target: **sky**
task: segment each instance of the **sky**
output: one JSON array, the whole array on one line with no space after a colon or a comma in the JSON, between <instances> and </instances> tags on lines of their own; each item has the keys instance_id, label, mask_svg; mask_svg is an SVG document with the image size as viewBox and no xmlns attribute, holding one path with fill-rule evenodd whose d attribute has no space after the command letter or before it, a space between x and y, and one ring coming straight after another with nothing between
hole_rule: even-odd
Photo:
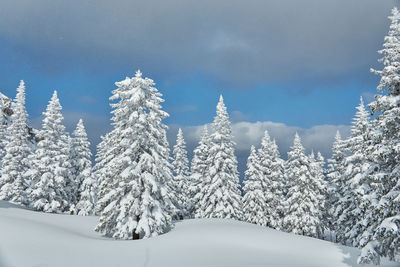
<instances>
[{"instance_id":1,"label":"sky","mask_svg":"<svg viewBox=\"0 0 400 267\"><path fill-rule=\"evenodd\" d=\"M367 103L372 101L379 78L370 72L370 68L382 69L377 51L381 49L384 37L388 31L390 10L400 1L384 0L338 0L332 1L310 0L249 0L245 1L229 0L210 1L174 0L153 1L121 0L108 1L104 0L1 0L0 5L0 92L13 98L20 79L24 80L27 87L27 107L31 125L40 128L43 113L54 89L58 91L67 128L71 133L80 117L84 119L93 149L101 136L111 129L109 99L116 82L133 76L138 68L147 77L152 78L165 100L163 107L171 116L164 122L169 125L168 137L171 146L175 144L176 129L182 127L190 155L198 141L202 126L213 121L219 94L223 95L230 117L237 146L236 154L239 160L239 170L243 172L250 145L258 146L265 130L269 130L272 137L276 139L283 159L292 144L295 131L299 134L307 151L320 151L326 157L330 157L332 142L336 131L340 130L344 137L349 135L350 125L361 95Z\"/></svg>"}]
</instances>

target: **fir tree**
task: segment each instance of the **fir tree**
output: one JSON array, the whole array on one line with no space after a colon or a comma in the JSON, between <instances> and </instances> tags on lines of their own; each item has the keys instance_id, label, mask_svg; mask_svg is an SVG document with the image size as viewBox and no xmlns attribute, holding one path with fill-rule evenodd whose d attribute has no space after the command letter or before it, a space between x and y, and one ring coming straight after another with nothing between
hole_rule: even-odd
<instances>
[{"instance_id":1,"label":"fir tree","mask_svg":"<svg viewBox=\"0 0 400 267\"><path fill-rule=\"evenodd\" d=\"M211 140L208 131L208 127L204 125L204 128L202 136L197 147L195 148L193 158L191 164L191 171L190 184L189 189L192 201L194 217L199 218L203 218L202 209L200 200L204 198L204 196L207 192L205 191L206 187L210 182L209 171L209 167L207 161L211 144Z\"/></svg>"},{"instance_id":2,"label":"fir tree","mask_svg":"<svg viewBox=\"0 0 400 267\"><path fill-rule=\"evenodd\" d=\"M300 137L296 133L293 145L290 152L288 152L288 157L286 173L286 179L289 184L286 205L286 215L284 219L284 229L288 232L314 237L322 237L323 228L322 221L324 202L324 197L321 193L324 186L323 182L317 177L313 176L314 172L312 164L309 156L305 155L304 148L301 143Z\"/></svg>"},{"instance_id":3,"label":"fir tree","mask_svg":"<svg viewBox=\"0 0 400 267\"><path fill-rule=\"evenodd\" d=\"M343 199L347 188L343 177L344 173L344 143L342 139L339 131L337 131L334 142L332 146L332 157L328 159L327 172L327 198L326 205L327 215L326 213L327 221L326 225L331 233L336 233L339 228L338 219L341 214L342 210L341 204L339 201ZM337 239L337 235L335 234L331 239L331 241L340 242L344 242Z\"/></svg>"},{"instance_id":4,"label":"fir tree","mask_svg":"<svg viewBox=\"0 0 400 267\"><path fill-rule=\"evenodd\" d=\"M245 221L263 226L267 226L269 222L267 207L267 201L265 198L263 180L263 174L261 170L260 161L254 146L251 146L250 154L247 161L247 169L245 173L245 177L243 191L244 191L243 204L243 213Z\"/></svg>"},{"instance_id":5,"label":"fir tree","mask_svg":"<svg viewBox=\"0 0 400 267\"><path fill-rule=\"evenodd\" d=\"M373 163L372 171L368 172L367 174L371 183L370 193L366 197L371 204L370 208L364 219L367 223L368 227L364 232L360 245L364 247L358 263L368 263L370 262L379 263L381 257L388 257L393 260L396 254L398 254L400 249L399 243L400 237L399 225L400 207L400 155L399 151L400 127L400 14L397 8L393 8L391 17L391 23L388 35L385 38L384 48L378 52L383 55L380 61L383 62L384 68L380 71L373 71L381 77L380 83L377 88L379 92L388 92L384 95L376 95L376 100L369 105L373 113L378 115L372 123L370 138L371 142L367 148L367 153Z\"/></svg>"},{"instance_id":6,"label":"fir tree","mask_svg":"<svg viewBox=\"0 0 400 267\"><path fill-rule=\"evenodd\" d=\"M367 157L366 147L368 142L368 131L370 127L369 115L365 108L362 98L360 98L360 105L358 106L351 131L351 136L346 142L346 147L350 154L344 158L344 178L345 183L341 189L341 197L337 202L336 214L340 215L337 220L337 235L338 241L344 244L355 246L359 246L360 241L362 234L365 230L366 225L364 221L365 213L369 208L370 202L365 197L371 191L368 173L371 168L371 165Z\"/></svg>"},{"instance_id":7,"label":"fir tree","mask_svg":"<svg viewBox=\"0 0 400 267\"><path fill-rule=\"evenodd\" d=\"M181 211L179 218L182 219L190 215L191 213L191 207L189 207L189 179L190 175L189 170L189 163L187 155L186 144L184 139L182 130L179 128L177 136L176 144L173 150L173 161L172 163L174 176L172 180L172 190L174 191L177 201L177 205Z\"/></svg>"},{"instance_id":8,"label":"fir tree","mask_svg":"<svg viewBox=\"0 0 400 267\"><path fill-rule=\"evenodd\" d=\"M207 161L209 168L209 183L205 184L204 193L200 202L203 217L210 218L225 218L240 219L242 215L241 196L239 188L239 175L237 169L237 161L234 152L234 145L231 126L226 108L221 95L217 106L217 110L213 125L214 131L211 135L211 144Z\"/></svg>"},{"instance_id":9,"label":"fir tree","mask_svg":"<svg viewBox=\"0 0 400 267\"><path fill-rule=\"evenodd\" d=\"M173 209L170 199L167 184L172 177L168 145L166 138L166 127L161 121L169 115L161 109L162 96L154 86L154 82L148 78L143 78L141 72L137 71L135 76L116 83L117 89L113 90L113 95L109 100L120 100L116 103L110 105L113 107L113 130L106 136L103 149L109 149L113 154L110 159L105 161L100 174L112 177L101 177L100 180L107 183L110 188L105 193L99 200L101 209L100 223L96 226L96 231L120 239L129 239L146 238L166 232L170 228Z\"/></svg>"},{"instance_id":10,"label":"fir tree","mask_svg":"<svg viewBox=\"0 0 400 267\"><path fill-rule=\"evenodd\" d=\"M261 148L257 151L261 162L259 163L262 177L262 185L265 202L265 206L264 210L265 214L266 226L278 229L282 228L282 220L285 211L284 200L284 192L286 186L284 180L284 162L280 158L279 152L275 140L271 140L268 131L265 131L264 136L261 142Z\"/></svg>"},{"instance_id":11,"label":"fir tree","mask_svg":"<svg viewBox=\"0 0 400 267\"><path fill-rule=\"evenodd\" d=\"M65 128L62 123L63 119L61 112L62 108L59 101L56 90L54 93L44 113L42 129L39 133L39 141L36 149L31 158L32 169L26 172L26 176L32 180L32 186L28 191L29 195L30 205L33 209L46 212L64 212L69 211L72 197L70 195L71 191L71 171L69 162L70 158L69 135L65 132Z\"/></svg>"},{"instance_id":12,"label":"fir tree","mask_svg":"<svg viewBox=\"0 0 400 267\"><path fill-rule=\"evenodd\" d=\"M92 167L91 164L91 160L90 143L88 140L87 135L82 119L80 119L73 134L72 145L72 163L75 179L79 185L78 194L78 202L76 205L76 213L83 216L90 215L94 214L94 208L96 201L96 182L93 178L91 171Z\"/></svg>"},{"instance_id":13,"label":"fir tree","mask_svg":"<svg viewBox=\"0 0 400 267\"><path fill-rule=\"evenodd\" d=\"M26 194L26 190L29 186L29 180L23 175L30 167L28 157L31 152L29 141L29 135L27 123L28 115L25 108L25 85L22 80L17 90L14 112L11 117L11 124L7 130L5 150L5 155L2 160L2 177L0 180L0 199L22 204L27 204L28 202Z\"/></svg>"}]
</instances>

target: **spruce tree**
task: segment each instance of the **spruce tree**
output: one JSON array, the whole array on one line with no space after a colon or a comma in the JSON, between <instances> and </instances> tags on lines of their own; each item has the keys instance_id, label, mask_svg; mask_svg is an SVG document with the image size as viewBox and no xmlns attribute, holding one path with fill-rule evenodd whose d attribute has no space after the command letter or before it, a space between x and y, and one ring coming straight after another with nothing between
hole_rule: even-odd
<instances>
[{"instance_id":1,"label":"spruce tree","mask_svg":"<svg viewBox=\"0 0 400 267\"><path fill-rule=\"evenodd\" d=\"M24 174L32 180L32 186L28 190L30 205L35 210L47 212L66 212L70 210L72 196L70 195L72 191L71 187L72 181L70 163L70 150L69 135L65 132L65 128L62 123L63 119L61 112L62 108L56 90L53 95L44 113L42 128L38 135L39 141L34 154L30 157L32 168Z\"/></svg>"},{"instance_id":2,"label":"spruce tree","mask_svg":"<svg viewBox=\"0 0 400 267\"><path fill-rule=\"evenodd\" d=\"M240 219L242 215L241 194L239 188L239 175L237 169L237 160L234 154L234 148L235 144L233 140L231 125L229 117L221 95L220 97L213 125L214 131L211 135L211 144L207 161L209 168L209 182L205 184L204 193L200 202L203 217L210 218L225 218Z\"/></svg>"},{"instance_id":3,"label":"spruce tree","mask_svg":"<svg viewBox=\"0 0 400 267\"><path fill-rule=\"evenodd\" d=\"M205 194L207 193L205 189L207 188L206 186L210 183L209 170L209 166L207 162L208 157L211 144L211 140L208 133L208 129L207 124L204 128L201 138L197 147L195 148L193 158L191 164L191 173L189 189L192 201L194 217L199 218L203 218L202 209L200 200L203 199Z\"/></svg>"},{"instance_id":4,"label":"spruce tree","mask_svg":"<svg viewBox=\"0 0 400 267\"><path fill-rule=\"evenodd\" d=\"M261 142L261 146L258 152L260 160L259 164L262 178L262 185L265 202L265 206L264 210L265 214L266 226L277 229L282 228L282 220L285 211L284 200L284 192L286 186L284 180L284 162L280 158L279 152L275 140L271 140L268 131L265 131L264 136Z\"/></svg>"},{"instance_id":5,"label":"spruce tree","mask_svg":"<svg viewBox=\"0 0 400 267\"><path fill-rule=\"evenodd\" d=\"M106 176L99 179L110 187L104 195L100 194L100 220L95 230L109 236L120 239L129 239L146 238L166 232L171 226L171 217L173 210L173 206L170 200L167 184L172 178L171 167L169 160L169 150L166 138L166 127L162 121L168 114L161 109L162 96L154 86L154 82L148 78L143 78L141 72L137 71L135 76L116 83L117 88L112 93L110 100L119 100L111 105L113 109L113 130L108 134L102 149L112 151L113 155L110 155L110 160L106 160L99 175Z\"/></svg>"},{"instance_id":6,"label":"spruce tree","mask_svg":"<svg viewBox=\"0 0 400 267\"><path fill-rule=\"evenodd\" d=\"M324 206L324 197L321 193L324 187L323 181L317 177L312 175L315 174L310 157L305 154L300 138L297 133L296 133L293 145L290 152L288 152L288 159L286 169L286 179L289 184L287 195L286 208L286 215L284 219L284 227L287 232L319 238L322 237L323 231L322 219Z\"/></svg>"},{"instance_id":7,"label":"spruce tree","mask_svg":"<svg viewBox=\"0 0 400 267\"><path fill-rule=\"evenodd\" d=\"M377 88L379 92L387 92L387 94L377 95L376 100L370 104L371 111L378 116L373 120L371 129L370 138L371 142L367 148L367 153L373 164L372 171L367 173L371 182L370 189L371 193L366 195L371 205L364 219L368 226L363 235L360 244L363 248L359 263L366 263L373 262L378 264L381 257L388 257L393 260L399 252L400 233L399 229L400 223L400 159L399 155L400 123L400 14L397 8L393 8L392 13L390 17L391 23L388 35L385 38L383 49L378 52L384 56L380 60L385 67L381 70L373 71L381 77L380 83Z\"/></svg>"},{"instance_id":8,"label":"spruce tree","mask_svg":"<svg viewBox=\"0 0 400 267\"><path fill-rule=\"evenodd\" d=\"M344 188L340 189L342 196L337 202L337 208L336 213L340 215L337 220L337 237L339 242L357 247L359 246L361 238L366 226L364 219L371 203L365 196L371 192L371 181L368 173L371 169L371 164L367 156L368 132L370 128L370 123L369 114L364 105L362 98L360 98L360 104L357 108L351 131L351 137L346 141L346 145L349 155L345 157L344 164Z\"/></svg>"},{"instance_id":9,"label":"spruce tree","mask_svg":"<svg viewBox=\"0 0 400 267\"><path fill-rule=\"evenodd\" d=\"M189 163L187 155L186 144L184 139L182 130L179 128L176 141L176 144L173 149L173 161L172 163L174 176L172 180L172 190L174 191L177 202L177 206L181 209L181 213L178 217L182 219L190 215L191 211L191 207L189 207L189 179L190 175L189 170Z\"/></svg>"},{"instance_id":10,"label":"spruce tree","mask_svg":"<svg viewBox=\"0 0 400 267\"><path fill-rule=\"evenodd\" d=\"M96 201L96 182L93 178L92 172L91 160L90 143L87 137L87 134L82 119L80 119L73 134L72 145L72 159L71 163L73 167L73 173L75 180L79 186L78 191L78 195L77 197L78 201L75 208L77 214L85 216L94 214L94 209Z\"/></svg>"},{"instance_id":11,"label":"spruce tree","mask_svg":"<svg viewBox=\"0 0 400 267\"><path fill-rule=\"evenodd\" d=\"M267 201L265 197L264 187L263 180L263 174L261 170L260 161L254 146L251 146L250 154L247 161L247 169L245 173L245 177L243 191L244 191L243 202L243 218L245 221L263 226L267 226L269 224L269 220L268 216L269 212L267 209Z\"/></svg>"},{"instance_id":12,"label":"spruce tree","mask_svg":"<svg viewBox=\"0 0 400 267\"><path fill-rule=\"evenodd\" d=\"M344 143L342 139L339 131L336 132L335 140L332 146L332 155L330 159L328 159L327 172L327 194L326 209L327 213L326 215L327 221L326 225L332 235L331 237L331 241L339 242L343 242L343 240L338 240L338 237L336 233L340 226L338 223L338 219L342 212L343 211L340 202L344 197L347 186L343 177L344 173L344 159L345 155L344 150Z\"/></svg>"},{"instance_id":13,"label":"spruce tree","mask_svg":"<svg viewBox=\"0 0 400 267\"><path fill-rule=\"evenodd\" d=\"M14 111L11 117L11 124L8 128L5 136L2 136L6 138L5 153L1 163L2 169L2 177L0 180L0 199L22 204L27 204L28 202L26 194L26 190L29 186L30 182L23 174L30 168L28 157L31 153L31 150L29 142L29 135L27 123L28 115L25 108L25 85L22 80L17 90L17 92Z\"/></svg>"}]
</instances>

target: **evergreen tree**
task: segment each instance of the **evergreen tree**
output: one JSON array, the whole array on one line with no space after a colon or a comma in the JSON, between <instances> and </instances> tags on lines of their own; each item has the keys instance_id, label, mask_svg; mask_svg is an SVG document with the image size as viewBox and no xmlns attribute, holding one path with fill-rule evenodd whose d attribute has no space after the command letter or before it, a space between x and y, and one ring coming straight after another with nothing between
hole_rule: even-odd
<instances>
[{"instance_id":1,"label":"evergreen tree","mask_svg":"<svg viewBox=\"0 0 400 267\"><path fill-rule=\"evenodd\" d=\"M76 205L76 213L83 216L90 215L94 214L94 208L96 201L96 183L91 172L92 168L91 164L91 160L90 143L87 137L87 135L82 119L80 119L73 134L72 145L72 163L75 179L79 185L78 198L77 196L78 202Z\"/></svg>"},{"instance_id":2,"label":"evergreen tree","mask_svg":"<svg viewBox=\"0 0 400 267\"><path fill-rule=\"evenodd\" d=\"M364 220L366 212L371 204L365 196L370 193L371 189L370 185L371 183L369 176L367 175L371 168L370 162L368 159L366 149L368 141L368 131L370 127L369 115L365 108L362 98L360 98L360 105L358 106L351 131L351 136L346 142L346 146L350 154L344 158L344 186L341 190L342 197L337 202L336 214L340 214L337 220L337 237L339 242L357 247L359 245L362 234L365 230L366 225Z\"/></svg>"},{"instance_id":3,"label":"evergreen tree","mask_svg":"<svg viewBox=\"0 0 400 267\"><path fill-rule=\"evenodd\" d=\"M179 128L177 136L176 144L173 150L173 161L172 163L174 176L171 182L172 184L172 189L175 195L177 202L176 206L180 208L181 211L179 215L179 220L191 215L191 207L189 207L189 179L190 175L189 170L189 163L187 155L186 144L184 139L182 130Z\"/></svg>"},{"instance_id":4,"label":"evergreen tree","mask_svg":"<svg viewBox=\"0 0 400 267\"><path fill-rule=\"evenodd\" d=\"M36 150L30 159L32 166L31 170L27 171L25 175L32 181L32 187L28 190L30 205L35 210L47 212L64 212L69 211L71 203L71 184L70 153L70 147L69 135L65 132L65 128L62 123L63 119L61 112L62 108L59 101L56 90L54 93L44 113L42 129L38 134L39 140Z\"/></svg>"},{"instance_id":5,"label":"evergreen tree","mask_svg":"<svg viewBox=\"0 0 400 267\"><path fill-rule=\"evenodd\" d=\"M239 219L242 217L241 194L239 188L239 175L237 169L237 161L234 152L234 145L231 126L226 108L221 95L217 108L217 113L213 123L214 133L211 134L211 145L207 161L209 168L209 183L205 184L204 193L200 202L203 217L210 218L226 218Z\"/></svg>"},{"instance_id":6,"label":"evergreen tree","mask_svg":"<svg viewBox=\"0 0 400 267\"><path fill-rule=\"evenodd\" d=\"M31 151L29 143L29 135L27 123L28 115L25 108L25 85L22 80L17 90L14 112L11 117L11 124L7 130L5 150L5 154L2 160L1 167L2 165L2 177L0 180L0 199L22 204L28 204L26 193L26 190L29 186L29 182L23 174L30 168L28 157L30 155Z\"/></svg>"},{"instance_id":7,"label":"evergreen tree","mask_svg":"<svg viewBox=\"0 0 400 267\"><path fill-rule=\"evenodd\" d=\"M300 137L296 133L293 145L290 152L288 152L288 157L286 173L286 179L289 183L286 205L286 215L284 219L284 227L287 232L304 235L312 237L322 237L322 233L323 229L322 220L324 204L324 197L321 193L324 186L323 181L317 177L313 176L314 170L309 156L305 155L304 148L301 143Z\"/></svg>"},{"instance_id":8,"label":"evergreen tree","mask_svg":"<svg viewBox=\"0 0 400 267\"><path fill-rule=\"evenodd\" d=\"M205 191L206 187L210 182L209 171L209 167L207 161L211 144L211 140L208 131L208 127L205 125L202 136L197 147L195 148L193 158L191 164L191 171L190 184L189 189L192 201L194 217L199 218L203 218L201 204L200 200L204 198L204 196L207 192Z\"/></svg>"},{"instance_id":9,"label":"evergreen tree","mask_svg":"<svg viewBox=\"0 0 400 267\"><path fill-rule=\"evenodd\" d=\"M284 179L284 162L280 158L279 152L275 140L271 140L268 131L265 131L264 136L261 142L261 148L257 151L261 162L259 162L262 179L262 185L265 202L264 214L265 213L266 226L278 229L282 228L282 220L285 212L284 199L285 184Z\"/></svg>"},{"instance_id":10,"label":"evergreen tree","mask_svg":"<svg viewBox=\"0 0 400 267\"><path fill-rule=\"evenodd\" d=\"M254 146L251 146L251 150L247 162L247 169L245 173L245 177L243 191L244 191L243 204L243 213L245 221L263 226L267 226L269 222L267 207L267 201L265 198L263 182L263 174L261 170L260 161Z\"/></svg>"},{"instance_id":11,"label":"evergreen tree","mask_svg":"<svg viewBox=\"0 0 400 267\"><path fill-rule=\"evenodd\" d=\"M107 149L113 153L110 158L105 160L100 175L105 176L100 178L103 184L107 183L110 188L106 192L100 193L99 205L101 214L99 223L96 227L96 231L120 239L129 239L146 238L166 232L171 227L171 217L173 210L173 206L170 200L167 184L172 177L168 145L166 138L166 127L161 121L169 115L161 109L162 96L154 86L154 82L148 78L143 78L141 72L137 71L135 76L116 83L117 88L112 93L110 100L120 100L116 103L110 104L113 108L113 129L103 140L102 152Z\"/></svg>"},{"instance_id":12,"label":"evergreen tree","mask_svg":"<svg viewBox=\"0 0 400 267\"><path fill-rule=\"evenodd\" d=\"M327 195L326 208L327 212L326 216L327 220L326 227L335 235L331 237L331 241L340 242L345 242L342 240L338 240L336 233L340 226L338 223L338 219L341 214L342 210L341 204L340 202L344 197L346 189L345 181L343 177L344 173L344 159L345 155L344 150L344 143L342 139L339 131L337 131L334 142L332 148L332 157L328 159L327 172Z\"/></svg>"},{"instance_id":13,"label":"evergreen tree","mask_svg":"<svg viewBox=\"0 0 400 267\"><path fill-rule=\"evenodd\" d=\"M360 244L363 248L359 263L366 263L373 262L377 264L382 256L387 257L393 260L399 252L400 233L399 229L400 205L400 155L399 151L400 127L400 14L397 8L393 8L391 17L391 23L388 35L385 38L383 49L378 52L384 56L380 60L384 66L383 70L374 72L382 77L377 88L380 92L388 92L384 95L377 95L375 101L369 105L373 113L378 115L372 123L370 138L371 142L367 148L367 153L374 164L371 169L367 174L371 182L370 187L371 193L365 196L371 204L369 211L364 218L368 226L363 235Z\"/></svg>"}]
</instances>

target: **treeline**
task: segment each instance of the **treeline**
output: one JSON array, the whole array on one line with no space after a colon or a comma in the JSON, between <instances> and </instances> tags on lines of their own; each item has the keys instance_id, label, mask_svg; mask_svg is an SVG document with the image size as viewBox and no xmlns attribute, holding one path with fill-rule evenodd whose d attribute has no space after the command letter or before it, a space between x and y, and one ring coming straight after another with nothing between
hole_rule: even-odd
<instances>
[{"instance_id":1,"label":"treeline","mask_svg":"<svg viewBox=\"0 0 400 267\"><path fill-rule=\"evenodd\" d=\"M381 256L394 260L399 252L400 238L400 58L400 15L396 7L392 12L390 30L381 51L384 68L379 71L374 70L381 78L375 101L368 105L369 112L361 99L352 126L351 136L343 141L337 133L327 168L321 153L307 155L297 133L286 161L281 159L275 142L266 131L259 149L252 147L248 159L242 197L240 189L231 125L222 95L218 102L211 132L205 127L190 166L182 131L178 131L177 140L172 152L172 161L166 134L167 126L162 122L168 115L162 108L162 95L154 86L154 82L137 71L135 76L116 83L111 98L113 130L105 135L97 148L95 166L91 166L89 144L83 123L79 121L76 129L70 137L62 123L61 105L55 91L45 112L42 127L36 134L36 142L32 143L25 108L25 87L23 81L18 88L12 115L2 114L0 126L0 152L1 160L0 198L25 205L35 210L47 212L65 212L82 215L99 215L99 222L95 230L107 236L120 239L133 239L146 238L167 232L173 225L173 221L189 218L220 218L241 220L284 231L324 239L363 249L358 263L379 263Z\"/></svg>"}]
</instances>

